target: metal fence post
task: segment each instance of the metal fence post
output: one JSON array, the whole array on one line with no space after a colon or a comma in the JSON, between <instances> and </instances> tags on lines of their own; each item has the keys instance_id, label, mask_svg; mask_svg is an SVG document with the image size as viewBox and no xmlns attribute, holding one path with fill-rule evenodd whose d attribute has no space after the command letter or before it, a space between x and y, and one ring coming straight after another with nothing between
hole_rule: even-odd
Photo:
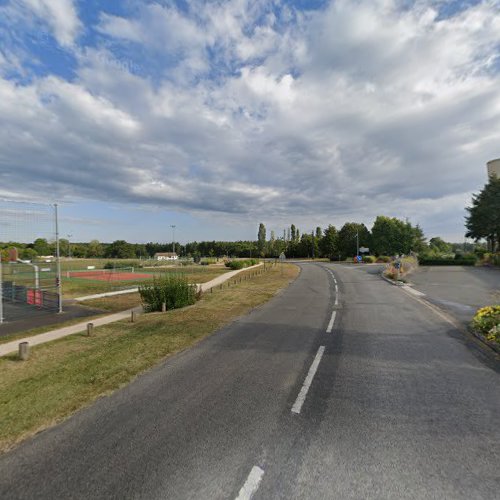
<instances>
[{"instance_id":1,"label":"metal fence post","mask_svg":"<svg viewBox=\"0 0 500 500\"><path fill-rule=\"evenodd\" d=\"M2 324L4 320L3 311L3 281L2 268L1 255L1 251L0 254L0 324Z\"/></svg>"}]
</instances>

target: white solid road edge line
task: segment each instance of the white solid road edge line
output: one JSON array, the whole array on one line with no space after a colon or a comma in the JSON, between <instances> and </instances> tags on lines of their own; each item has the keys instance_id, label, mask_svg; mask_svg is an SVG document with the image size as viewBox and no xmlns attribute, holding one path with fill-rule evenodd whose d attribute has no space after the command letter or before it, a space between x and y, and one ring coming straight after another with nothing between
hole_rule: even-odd
<instances>
[{"instance_id":1,"label":"white solid road edge line","mask_svg":"<svg viewBox=\"0 0 500 500\"><path fill-rule=\"evenodd\" d=\"M299 414L306 397L309 389L318 367L325 350L325 346L320 346L313 362L310 368L307 376L296 400L291 410L294 413Z\"/></svg>"},{"instance_id":2,"label":"white solid road edge line","mask_svg":"<svg viewBox=\"0 0 500 500\"><path fill-rule=\"evenodd\" d=\"M251 471L245 483L240 490L236 500L250 500L255 493L257 491L263 476L264 472L260 467L254 466Z\"/></svg>"},{"instance_id":3,"label":"white solid road edge line","mask_svg":"<svg viewBox=\"0 0 500 500\"><path fill-rule=\"evenodd\" d=\"M326 330L326 333L331 333L332 331L336 316L336 311L333 311L332 314L330 321Z\"/></svg>"}]
</instances>

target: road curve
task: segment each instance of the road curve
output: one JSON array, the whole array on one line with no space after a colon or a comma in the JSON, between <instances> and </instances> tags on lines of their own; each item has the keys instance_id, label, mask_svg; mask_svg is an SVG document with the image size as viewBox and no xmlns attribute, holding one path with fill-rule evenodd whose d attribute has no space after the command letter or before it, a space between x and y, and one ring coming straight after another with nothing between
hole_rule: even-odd
<instances>
[{"instance_id":1,"label":"road curve","mask_svg":"<svg viewBox=\"0 0 500 500\"><path fill-rule=\"evenodd\" d=\"M497 366L468 344L451 326L417 301L372 274L376 268L304 263L299 278L276 298L182 354L173 357L119 391L0 457L0 498L327 498L494 498L500 489L497 465L500 452L500 388Z\"/></svg>"}]
</instances>

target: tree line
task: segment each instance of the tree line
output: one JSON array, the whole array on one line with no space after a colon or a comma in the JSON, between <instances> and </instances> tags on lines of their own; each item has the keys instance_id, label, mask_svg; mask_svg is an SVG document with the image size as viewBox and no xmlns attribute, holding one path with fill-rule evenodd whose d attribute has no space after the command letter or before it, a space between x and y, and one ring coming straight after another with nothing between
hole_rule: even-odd
<instances>
[{"instance_id":1,"label":"tree line","mask_svg":"<svg viewBox=\"0 0 500 500\"><path fill-rule=\"evenodd\" d=\"M223 241L196 241L185 244L175 243L155 243L137 244L129 243L124 240L117 240L111 243L102 243L96 240L88 242L70 242L66 239L60 239L60 254L64 257L89 258L118 258L145 259L154 257L155 253L172 251L173 247L181 257L192 257L195 261L203 257L277 257L282 253L291 258L310 258L327 257L333 259L343 259L356 255L357 246L369 248L372 254L381 255L408 254L410 251L421 252L426 246L425 238L419 226L412 226L409 222L383 216L378 216L370 232L362 223L348 222L339 229L332 225L325 228L318 227L314 230L301 233L300 229L293 224L279 235L271 231L268 238L265 225L261 223L258 229L257 240ZM19 250L21 259L31 259L55 254L55 243L39 238L30 244L12 242L0 244L0 248L4 248L4 257L9 246L16 246Z\"/></svg>"},{"instance_id":2,"label":"tree line","mask_svg":"<svg viewBox=\"0 0 500 500\"><path fill-rule=\"evenodd\" d=\"M450 244L438 237L431 238L428 243L419 224L413 226L409 221L380 215L376 219L370 231L363 223L347 222L338 230L333 224L325 228L317 227L313 230L303 232L294 224L284 229L282 234L277 235L273 230L268 235L264 223L259 224L256 240L190 242L186 244L149 242L145 244L133 244L121 239L110 243L102 243L96 240L88 242L70 242L65 238L60 239L60 254L64 257L87 258L108 258L151 259L157 253L175 251L182 257L189 257L197 261L204 257L266 257L277 258L282 252L289 258L328 258L334 260L342 260L355 256L358 248L367 247L371 255L389 256L413 253L435 256L456 253L466 253L474 250L474 244ZM486 238L492 248L498 246L500 231L500 181L494 176L481 193L474 196L472 207L468 208L469 215L466 221L467 236L477 239ZM0 243L3 259L7 257L7 248L14 246L18 248L21 259L32 259L55 254L55 243L39 237L32 243Z\"/></svg>"}]
</instances>

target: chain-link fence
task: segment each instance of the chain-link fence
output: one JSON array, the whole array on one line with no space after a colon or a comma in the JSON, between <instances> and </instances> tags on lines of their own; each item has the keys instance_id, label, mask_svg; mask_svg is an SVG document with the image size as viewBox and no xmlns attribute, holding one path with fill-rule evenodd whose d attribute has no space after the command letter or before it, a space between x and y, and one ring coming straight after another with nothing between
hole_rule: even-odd
<instances>
[{"instance_id":1,"label":"chain-link fence","mask_svg":"<svg viewBox=\"0 0 500 500\"><path fill-rule=\"evenodd\" d=\"M45 312L62 312L62 307L58 233L57 206L4 200L0 200L0 322L17 320Z\"/></svg>"}]
</instances>

